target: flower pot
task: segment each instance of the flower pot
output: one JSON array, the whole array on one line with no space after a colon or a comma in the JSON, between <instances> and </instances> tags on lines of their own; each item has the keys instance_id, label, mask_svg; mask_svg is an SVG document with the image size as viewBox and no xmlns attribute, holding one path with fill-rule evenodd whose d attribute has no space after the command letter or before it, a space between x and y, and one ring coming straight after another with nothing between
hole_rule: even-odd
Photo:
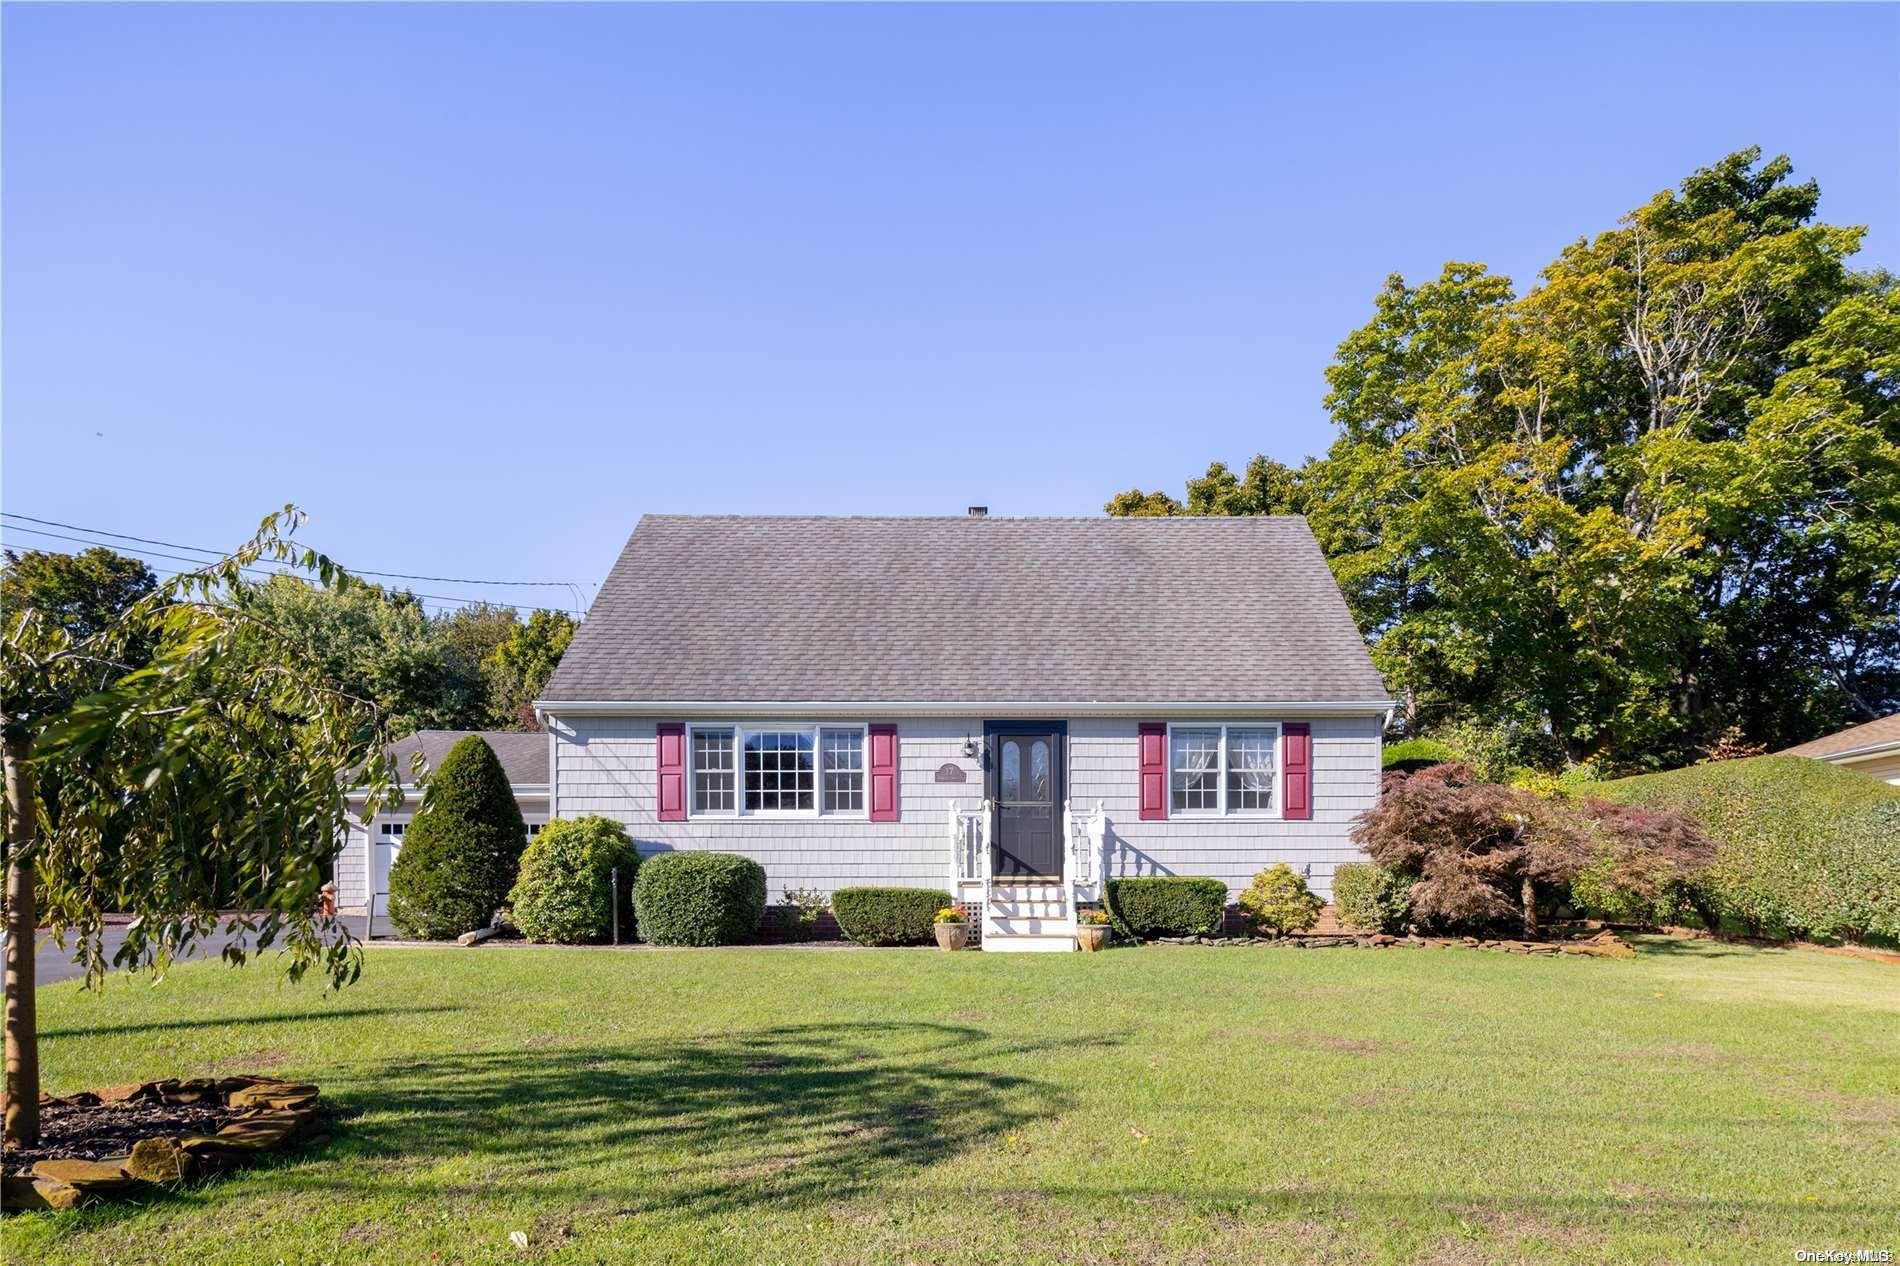
<instances>
[{"instance_id":1,"label":"flower pot","mask_svg":"<svg viewBox=\"0 0 1900 1266\"><path fill-rule=\"evenodd\" d=\"M1092 925L1087 924L1078 926L1077 937L1081 949L1086 952L1096 952L1103 948L1107 942L1110 929L1108 925Z\"/></svg>"},{"instance_id":2,"label":"flower pot","mask_svg":"<svg viewBox=\"0 0 1900 1266\"><path fill-rule=\"evenodd\" d=\"M935 935L939 948L946 951L962 950L968 948L970 937L970 928L968 922L960 923L943 922L935 924Z\"/></svg>"}]
</instances>

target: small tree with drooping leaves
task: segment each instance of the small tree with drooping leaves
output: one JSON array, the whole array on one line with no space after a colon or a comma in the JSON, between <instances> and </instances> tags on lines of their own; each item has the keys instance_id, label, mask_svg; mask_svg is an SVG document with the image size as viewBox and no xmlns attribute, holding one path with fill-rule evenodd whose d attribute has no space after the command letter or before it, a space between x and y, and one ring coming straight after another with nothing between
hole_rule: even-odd
<instances>
[{"instance_id":1,"label":"small tree with drooping leaves","mask_svg":"<svg viewBox=\"0 0 1900 1266\"><path fill-rule=\"evenodd\" d=\"M345 926L318 913L318 885L349 821L346 789L365 788L369 815L401 801L383 716L372 702L339 690L296 639L245 609L246 569L265 562L303 570L333 589L356 583L330 559L291 540L304 515L290 506L264 519L254 539L228 557L163 582L97 627L76 634L48 612L27 605L6 610L0 633L0 735L3 739L7 829L6 884L5 1139L22 1144L37 1139L39 1083L34 948L41 923L85 965L87 984L97 986L110 968L144 969L156 975L226 922L219 905L233 897L246 913L228 921L236 937L221 953L234 964L273 944L283 948L293 980L315 967L336 986L355 979L361 959ZM108 911L133 914L119 947L108 956L102 936ZM58 783L57 803L38 794L41 780Z\"/></svg>"}]
</instances>

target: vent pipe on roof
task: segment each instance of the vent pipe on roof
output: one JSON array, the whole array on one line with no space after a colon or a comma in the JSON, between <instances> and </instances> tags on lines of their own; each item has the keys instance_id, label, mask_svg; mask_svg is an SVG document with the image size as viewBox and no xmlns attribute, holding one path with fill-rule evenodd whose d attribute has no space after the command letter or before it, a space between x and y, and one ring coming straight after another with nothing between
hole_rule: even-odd
<instances>
[{"instance_id":1,"label":"vent pipe on roof","mask_svg":"<svg viewBox=\"0 0 1900 1266\"><path fill-rule=\"evenodd\" d=\"M969 517L976 518L985 518L988 514L988 506L983 506L973 505L968 507L967 513Z\"/></svg>"}]
</instances>

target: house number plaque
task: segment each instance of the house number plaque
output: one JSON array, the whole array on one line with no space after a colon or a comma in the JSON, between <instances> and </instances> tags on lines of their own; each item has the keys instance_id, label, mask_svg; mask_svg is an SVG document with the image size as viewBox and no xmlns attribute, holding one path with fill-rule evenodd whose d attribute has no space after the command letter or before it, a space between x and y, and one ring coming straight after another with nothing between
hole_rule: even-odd
<instances>
[{"instance_id":1,"label":"house number plaque","mask_svg":"<svg viewBox=\"0 0 1900 1266\"><path fill-rule=\"evenodd\" d=\"M938 783L963 783L967 781L967 776L962 767L954 763L945 763L936 770L934 781Z\"/></svg>"}]
</instances>

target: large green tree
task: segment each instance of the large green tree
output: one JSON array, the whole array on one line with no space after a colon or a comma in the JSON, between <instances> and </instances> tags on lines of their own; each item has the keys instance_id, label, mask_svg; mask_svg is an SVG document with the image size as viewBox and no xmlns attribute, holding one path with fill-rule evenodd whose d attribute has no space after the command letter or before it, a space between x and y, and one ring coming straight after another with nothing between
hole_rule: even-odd
<instances>
[{"instance_id":1,"label":"large green tree","mask_svg":"<svg viewBox=\"0 0 1900 1266\"><path fill-rule=\"evenodd\" d=\"M499 723L527 728L537 728L532 705L546 685L572 639L579 623L563 612L537 609L508 639L497 646L490 657L491 708Z\"/></svg>"},{"instance_id":2,"label":"large green tree","mask_svg":"<svg viewBox=\"0 0 1900 1266\"><path fill-rule=\"evenodd\" d=\"M1258 458L1242 480L1217 463L1174 510L1191 513L1305 512L1390 683L1405 694L1412 725L1456 715L1549 728L1572 757L1623 767L1676 762L1735 723L1749 739L1778 747L1900 705L1900 299L1890 278L1849 268L1862 231L1817 222L1818 189L1752 148L1729 156L1633 211L1614 229L1570 245L1525 294L1478 263L1455 263L1418 286L1393 276L1376 299L1371 321L1345 338L1327 375L1338 438L1327 455L1295 471ZM1157 495L1131 492L1110 503L1111 512L1169 512Z\"/></svg>"},{"instance_id":3,"label":"large green tree","mask_svg":"<svg viewBox=\"0 0 1900 1266\"><path fill-rule=\"evenodd\" d=\"M26 1143L38 1134L38 1041L34 960L38 926L51 927L56 943L74 948L93 984L113 965L162 972L171 959L221 926L220 906L235 893L245 913L233 921L240 936L221 952L230 961L281 943L293 978L315 966L336 983L352 979L359 964L346 928L318 913L318 886L348 820L347 787L367 787L370 813L400 798L384 750L389 737L376 704L339 687L297 632L275 625L250 602L246 568L264 562L298 567L339 592L354 582L328 559L294 545L288 536L302 517L289 507L265 519L256 538L225 560L168 580L78 637L58 610L9 606L0 634L0 720L6 797L5 1138ZM102 938L109 911L136 915L109 959ZM39 793L49 779L61 788L56 802Z\"/></svg>"},{"instance_id":4,"label":"large green tree","mask_svg":"<svg viewBox=\"0 0 1900 1266\"><path fill-rule=\"evenodd\" d=\"M154 589L158 580L140 559L123 556L105 547L91 547L75 555L43 551L6 552L4 569L0 571L0 612L11 613L30 608L77 640L96 635Z\"/></svg>"},{"instance_id":5,"label":"large green tree","mask_svg":"<svg viewBox=\"0 0 1900 1266\"><path fill-rule=\"evenodd\" d=\"M471 660L460 645L442 635L441 622L431 618L413 595L358 581L336 589L298 576L280 575L235 596L258 621L305 645L315 665L354 694L375 702L398 737L424 728L479 729L488 722L487 689L479 659Z\"/></svg>"}]
</instances>

